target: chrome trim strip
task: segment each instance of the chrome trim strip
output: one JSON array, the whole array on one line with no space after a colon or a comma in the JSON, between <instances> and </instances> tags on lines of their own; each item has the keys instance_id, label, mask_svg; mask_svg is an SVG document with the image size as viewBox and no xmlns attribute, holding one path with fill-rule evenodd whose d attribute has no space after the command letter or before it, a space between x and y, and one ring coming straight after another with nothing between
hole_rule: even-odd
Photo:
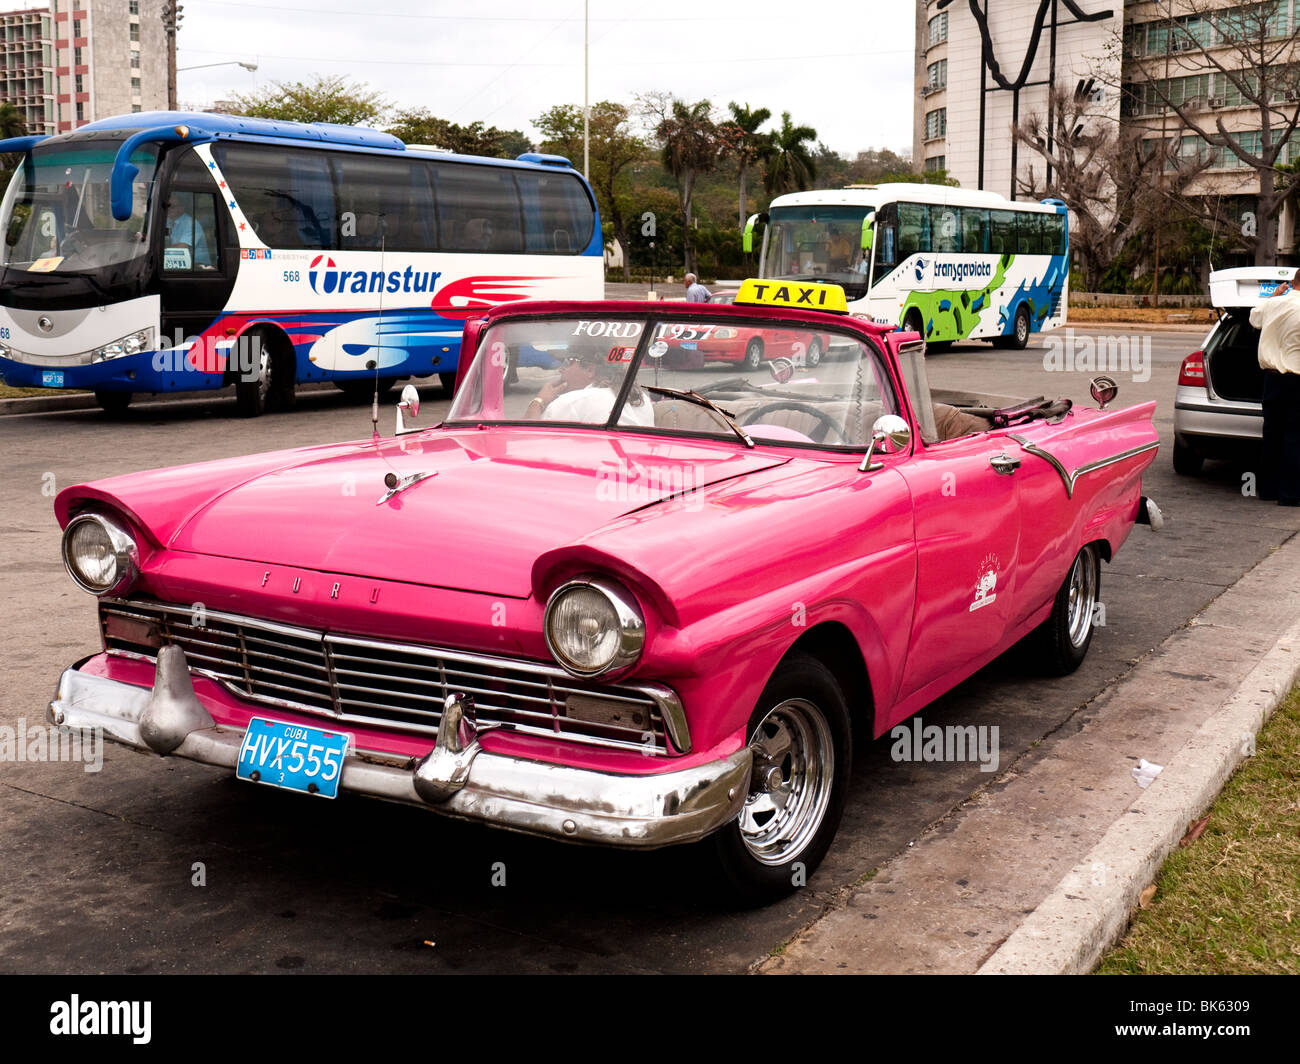
<instances>
[{"instance_id":1,"label":"chrome trim strip","mask_svg":"<svg viewBox=\"0 0 1300 1064\"><path fill-rule=\"evenodd\" d=\"M1071 473L1067 473L1064 466L1054 455L1017 434L1007 434L1009 438L1020 444L1025 451L1049 462L1061 477L1067 493L1067 498L1072 498L1075 485L1082 476L1114 464L1158 448L1158 441L1130 449L1109 457L1079 466Z\"/></svg>"},{"instance_id":2,"label":"chrome trim strip","mask_svg":"<svg viewBox=\"0 0 1300 1064\"><path fill-rule=\"evenodd\" d=\"M567 841L645 849L695 841L724 826L738 815L749 792L753 753L747 745L729 756L693 768L638 776L618 775L478 751L462 784L450 798L431 804L416 790L414 766L350 752L345 759L340 784L344 790L410 804L456 818L487 823L508 830ZM48 714L55 723L78 729L100 728L109 739L137 749L151 749L141 736L140 720L152 711L153 694L149 689L79 672L75 667L65 670ZM242 729L217 725L187 730L171 754L231 771L236 765L244 734Z\"/></svg>"}]
</instances>

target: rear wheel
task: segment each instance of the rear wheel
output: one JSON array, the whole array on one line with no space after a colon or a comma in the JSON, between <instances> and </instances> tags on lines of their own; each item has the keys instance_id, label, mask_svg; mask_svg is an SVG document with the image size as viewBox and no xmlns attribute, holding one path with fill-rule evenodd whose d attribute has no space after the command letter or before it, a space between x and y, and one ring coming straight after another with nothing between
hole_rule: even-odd
<instances>
[{"instance_id":1,"label":"rear wheel","mask_svg":"<svg viewBox=\"0 0 1300 1064\"><path fill-rule=\"evenodd\" d=\"M1185 476L1195 476L1201 473L1204 463L1204 458L1175 436L1172 456L1173 468L1177 474Z\"/></svg>"},{"instance_id":2,"label":"rear wheel","mask_svg":"<svg viewBox=\"0 0 1300 1064\"><path fill-rule=\"evenodd\" d=\"M95 389L94 394L96 402L105 413L111 417L119 416L125 412L134 397L132 392L110 391Z\"/></svg>"},{"instance_id":3,"label":"rear wheel","mask_svg":"<svg viewBox=\"0 0 1300 1064\"><path fill-rule=\"evenodd\" d=\"M1065 580L1056 594L1051 615L1036 632L1037 640L1047 670L1054 675L1065 675L1074 672L1085 658L1094 632L1094 611L1098 599L1100 579L1099 555L1095 544L1088 544L1078 553Z\"/></svg>"},{"instance_id":4,"label":"rear wheel","mask_svg":"<svg viewBox=\"0 0 1300 1064\"><path fill-rule=\"evenodd\" d=\"M1015 350L1022 350L1026 348L1030 334L1030 317L1028 308L1022 303L1017 309L1014 319L1013 330L1010 335L1002 338L1001 346Z\"/></svg>"},{"instance_id":5,"label":"rear wheel","mask_svg":"<svg viewBox=\"0 0 1300 1064\"><path fill-rule=\"evenodd\" d=\"M763 341L759 337L754 337L749 342L746 348L743 363L745 369L756 370L761 367L764 349Z\"/></svg>"},{"instance_id":6,"label":"rear wheel","mask_svg":"<svg viewBox=\"0 0 1300 1064\"><path fill-rule=\"evenodd\" d=\"M747 798L737 819L707 840L731 896L746 904L763 904L785 896L804 884L828 851L841 818L851 767L850 719L842 692L830 671L819 660L796 652L783 661L768 683L750 720L749 737L754 759Z\"/></svg>"}]
</instances>

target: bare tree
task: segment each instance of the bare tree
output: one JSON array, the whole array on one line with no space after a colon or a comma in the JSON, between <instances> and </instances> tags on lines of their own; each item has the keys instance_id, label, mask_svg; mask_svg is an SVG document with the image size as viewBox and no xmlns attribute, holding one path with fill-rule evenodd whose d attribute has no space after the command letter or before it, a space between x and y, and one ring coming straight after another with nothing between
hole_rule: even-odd
<instances>
[{"instance_id":1,"label":"bare tree","mask_svg":"<svg viewBox=\"0 0 1300 1064\"><path fill-rule=\"evenodd\" d=\"M1133 239L1166 222L1177 213L1171 206L1179 203L1188 185L1211 164L1210 155L1181 156L1170 142L1145 140L1141 128L1120 128L1094 109L1090 95L1057 83L1051 90L1050 119L1042 113L1030 113L1012 132L1013 137L1043 159L1043 174L1031 164L1025 176L1017 178L1017 193L1034 198L1059 197L1076 216L1071 243L1089 290L1097 291L1104 273Z\"/></svg>"},{"instance_id":2,"label":"bare tree","mask_svg":"<svg viewBox=\"0 0 1300 1064\"><path fill-rule=\"evenodd\" d=\"M1288 30L1288 4L1282 0L1230 5L1223 0L1168 0L1156 19L1129 26L1112 46L1123 47L1123 108L1129 117L1172 112L1180 122L1174 136L1194 135L1219 152L1214 166L1231 156L1258 176L1255 217L1247 222L1242 235L1254 245L1255 264L1273 264L1277 253L1277 233L1272 221L1289 193L1276 180L1284 153L1300 119L1300 63L1296 54L1300 23ZM1149 128L1145 132L1163 136L1170 132Z\"/></svg>"}]
</instances>

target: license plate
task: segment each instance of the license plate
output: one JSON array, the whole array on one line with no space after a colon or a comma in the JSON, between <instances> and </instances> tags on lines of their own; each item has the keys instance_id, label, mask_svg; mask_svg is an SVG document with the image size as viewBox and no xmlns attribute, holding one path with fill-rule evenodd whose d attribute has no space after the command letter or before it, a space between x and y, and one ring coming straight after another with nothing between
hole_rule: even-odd
<instances>
[{"instance_id":1,"label":"license plate","mask_svg":"<svg viewBox=\"0 0 1300 1064\"><path fill-rule=\"evenodd\" d=\"M1280 282L1276 281L1267 281L1265 282L1260 282L1259 289L1259 294L1260 298L1267 298L1272 296Z\"/></svg>"},{"instance_id":2,"label":"license plate","mask_svg":"<svg viewBox=\"0 0 1300 1064\"><path fill-rule=\"evenodd\" d=\"M692 351L698 350L698 342L683 342L679 344L680 349Z\"/></svg>"},{"instance_id":3,"label":"license plate","mask_svg":"<svg viewBox=\"0 0 1300 1064\"><path fill-rule=\"evenodd\" d=\"M336 797L348 741L347 735L261 718L253 718L243 740L237 765L237 778L290 790L332 798Z\"/></svg>"},{"instance_id":4,"label":"license plate","mask_svg":"<svg viewBox=\"0 0 1300 1064\"><path fill-rule=\"evenodd\" d=\"M64 373L61 371L42 371L41 376L41 385L47 387L64 387Z\"/></svg>"}]
</instances>

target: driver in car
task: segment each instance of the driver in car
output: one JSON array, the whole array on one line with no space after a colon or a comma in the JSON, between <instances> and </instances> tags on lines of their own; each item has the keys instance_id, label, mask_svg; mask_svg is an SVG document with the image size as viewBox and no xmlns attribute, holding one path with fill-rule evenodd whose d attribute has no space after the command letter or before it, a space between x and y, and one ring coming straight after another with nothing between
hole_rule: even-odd
<instances>
[{"instance_id":1,"label":"driver in car","mask_svg":"<svg viewBox=\"0 0 1300 1064\"><path fill-rule=\"evenodd\" d=\"M576 350L562 362L559 378L544 385L525 410L526 418L602 425L607 421L622 383L627 363L608 361L607 353L599 349L588 348ZM621 412L619 424L652 427L654 420L652 405L640 387L634 387Z\"/></svg>"}]
</instances>

